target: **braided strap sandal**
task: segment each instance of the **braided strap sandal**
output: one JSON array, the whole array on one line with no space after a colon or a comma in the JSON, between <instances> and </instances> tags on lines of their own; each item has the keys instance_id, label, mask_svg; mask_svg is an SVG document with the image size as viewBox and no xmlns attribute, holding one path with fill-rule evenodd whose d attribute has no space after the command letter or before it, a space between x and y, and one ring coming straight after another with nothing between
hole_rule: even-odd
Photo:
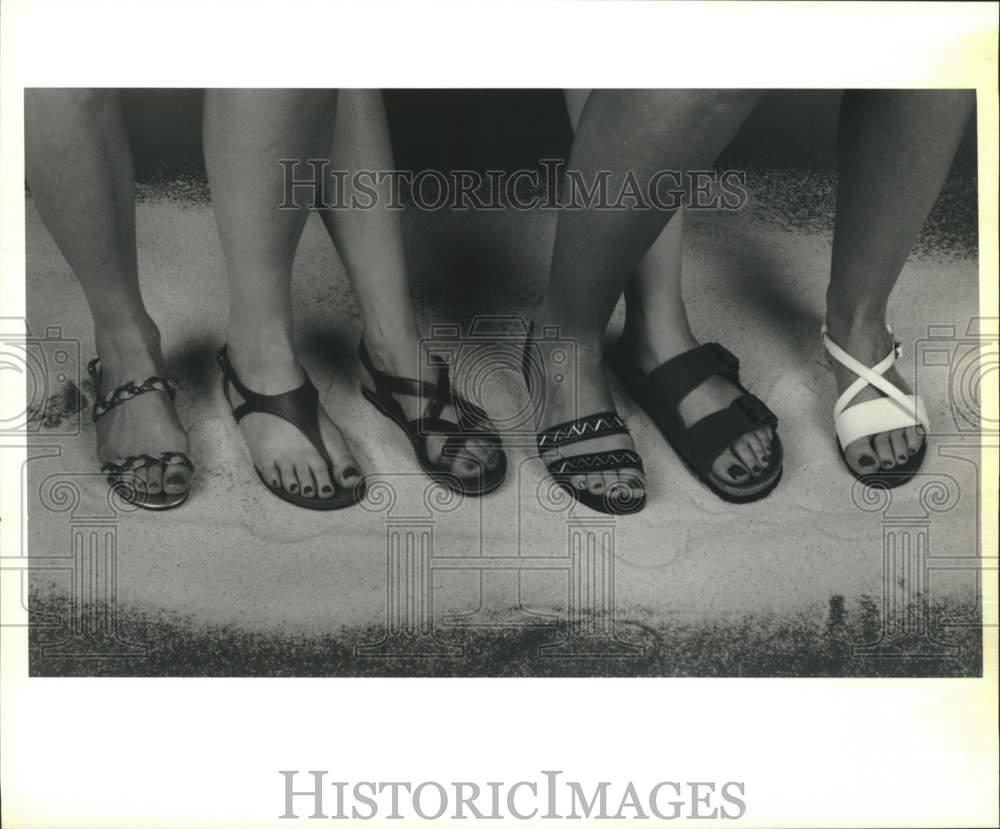
<instances>
[{"instance_id":1,"label":"braided strap sandal","mask_svg":"<svg viewBox=\"0 0 1000 829\"><path fill-rule=\"evenodd\" d=\"M619 339L612 352L612 366L618 379L655 423L670 445L695 476L720 498L731 503L747 503L766 497L777 485L783 472L783 448L776 431L778 420L768 407L740 384L738 359L719 343L706 343L675 356L645 375L628 359L623 342ZM734 484L717 477L710 468L716 460L736 440L748 433L763 428L774 430L770 461L759 477L744 484ZM709 378L717 375L723 377L743 392L726 407L702 418L688 426L680 415L679 408L685 397Z\"/></svg>"},{"instance_id":2,"label":"braided strap sandal","mask_svg":"<svg viewBox=\"0 0 1000 829\"><path fill-rule=\"evenodd\" d=\"M330 497L310 496L290 492L271 483L255 465L255 471L266 488L280 499L303 508L324 511L340 509L355 505L364 498L366 487L364 479L352 488L338 487L334 475L334 465L323 440L318 419L319 393L308 377L296 389L277 395L266 395L252 391L241 382L228 358L227 346L223 346L217 354L217 361L222 373L223 392L236 422L254 412L270 414L291 423L306 437L327 465L334 491ZM232 388L242 397L243 402L234 407L231 397Z\"/></svg>"},{"instance_id":3,"label":"braided strap sandal","mask_svg":"<svg viewBox=\"0 0 1000 829\"><path fill-rule=\"evenodd\" d=\"M611 487L608 492L594 493L587 489L581 490L573 486L572 480L574 476L597 472L637 469L644 473L642 457L633 450L623 448L554 458L545 461L547 470L555 483L581 503L594 510L608 514L628 514L637 512L645 506L645 492L638 498L620 496L619 487ZM617 434L630 435L629 431L624 421L616 411L608 410L552 426L538 434L536 440L539 456L544 458L545 454L578 442Z\"/></svg>"},{"instance_id":4,"label":"braided strap sandal","mask_svg":"<svg viewBox=\"0 0 1000 829\"><path fill-rule=\"evenodd\" d=\"M103 463L100 468L100 473L106 476L107 482L123 500L140 508L157 511L175 508L184 503L190 495L190 485L183 493L150 493L135 473L150 466L161 465L180 465L192 471L195 467L187 454L176 451L167 451L154 454L141 454ZM112 409L142 394L152 392L165 392L173 402L176 396L176 385L168 379L152 375L141 382L128 381L102 396L100 392L100 358L94 358L86 366L96 396L92 411L92 419L95 423Z\"/></svg>"},{"instance_id":5,"label":"braided strap sandal","mask_svg":"<svg viewBox=\"0 0 1000 829\"><path fill-rule=\"evenodd\" d=\"M912 479L926 457L926 438L921 444L920 449L903 464L898 464L891 469L859 474L847 463L845 449L856 440L899 429L920 426L929 434L931 424L923 401L915 395L906 394L882 376L892 368L901 355L901 344L894 339L892 326L885 327L893 341L893 347L885 357L872 367L866 367L831 340L824 325L821 331L823 345L831 357L855 374L857 378L840 396L834 405L834 419L840 455L853 476L867 485L894 488ZM853 404L854 398L869 385L877 389L883 396L875 399Z\"/></svg>"},{"instance_id":6,"label":"braided strap sandal","mask_svg":"<svg viewBox=\"0 0 1000 829\"><path fill-rule=\"evenodd\" d=\"M423 471L436 482L464 495L479 496L495 491L506 479L507 463L500 436L495 430L486 412L463 397L452 388L447 364L439 358L433 358L439 369L436 383L390 375L375 367L362 340L359 346L359 359L375 385L374 392L362 385L361 393L378 411L398 425L408 437ZM481 472L473 477L454 471L454 462L469 441L473 439L496 448L499 455L498 463L492 470L481 466ZM427 405L422 416L414 419L408 418L395 396L400 394L427 399ZM426 441L433 435L446 435L438 461L431 460ZM444 420L440 414L449 403L458 415L458 423Z\"/></svg>"}]
</instances>

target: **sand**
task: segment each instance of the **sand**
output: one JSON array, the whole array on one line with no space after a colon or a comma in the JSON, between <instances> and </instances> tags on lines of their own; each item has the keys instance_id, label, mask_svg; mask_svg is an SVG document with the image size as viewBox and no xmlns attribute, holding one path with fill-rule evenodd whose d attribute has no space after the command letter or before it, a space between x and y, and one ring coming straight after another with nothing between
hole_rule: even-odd
<instances>
[{"instance_id":1,"label":"sand","mask_svg":"<svg viewBox=\"0 0 1000 829\"><path fill-rule=\"evenodd\" d=\"M693 478L619 385L612 389L646 463L650 499L642 514L615 519L545 500L545 475L526 430L508 439L509 480L499 492L481 499L450 498L421 475L403 435L359 396L355 351L360 326L345 272L318 219L310 219L295 263L294 296L302 360L371 479L372 495L362 508L318 514L284 504L260 486L221 393L213 352L220 344L227 304L222 256L209 206L164 196L146 199L137 207L141 279L149 310L161 324L168 364L181 383L179 414L189 429L197 471L190 503L168 514L109 510L105 487L96 472L93 426L85 416L37 430L28 467L29 552L35 557L56 557L35 569L31 585L38 610L57 606L70 592L70 540L89 523L107 527L116 545L116 608L153 651L166 646L156 636L192 635L189 652L157 670L218 673L227 658L204 643L236 636L334 649L382 640L387 629L434 643L477 633L520 654L560 640L566 618L581 619L590 641L640 643L649 633L661 657L649 672L671 673L698 631L751 623L775 636L828 636L831 624L853 625L867 607L869 639L884 634L883 601L975 608L979 436L962 413L975 410L975 379L968 360L979 349L976 250L961 246L924 246L907 264L891 304L890 317L905 348L899 370L923 396L935 427L925 468L917 480L887 496L866 496L841 464L832 430L833 380L820 347L819 330L831 248L829 228L775 222L773 216L699 215L688 226L684 283L693 327L704 340L718 340L741 358L744 382L778 414L786 456L783 482L768 499L744 507L724 504ZM407 211L405 221L415 295L423 324L470 323L477 317L527 315L543 293L555 221L553 213L450 214ZM72 274L29 203L27 211L29 326L37 337L53 325L78 345L81 365L93 354L89 315ZM514 418L527 399L513 359L505 361L481 385L482 397L496 418ZM744 646L739 657L716 652L711 671L754 673L747 637L734 636L728 646ZM392 540L409 537L417 547L401 561L426 568L389 578ZM381 672L352 646L328 667L331 672ZM295 648L275 647L260 672L296 672ZM68 479L82 495L76 508L55 510L52 485ZM497 662L472 663L468 650L441 672L495 672ZM97 661L91 671L129 673L136 663ZM590 672L630 671L597 660ZM46 666L36 654L36 672L88 669ZM927 641L918 620L907 632ZM852 672L878 671L862 659ZM886 570L908 559L911 570ZM619 307L610 334L622 324ZM49 396L61 386L50 376Z\"/></svg>"}]
</instances>

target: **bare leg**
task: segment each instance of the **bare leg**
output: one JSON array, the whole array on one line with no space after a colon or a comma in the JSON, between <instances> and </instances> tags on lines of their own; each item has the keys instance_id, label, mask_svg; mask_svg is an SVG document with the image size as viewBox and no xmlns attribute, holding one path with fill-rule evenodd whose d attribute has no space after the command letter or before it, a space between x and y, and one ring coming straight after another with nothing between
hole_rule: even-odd
<instances>
[{"instance_id":1,"label":"bare leg","mask_svg":"<svg viewBox=\"0 0 1000 829\"><path fill-rule=\"evenodd\" d=\"M365 344L377 369L394 375L436 381L436 371L422 353L420 332L410 295L403 244L400 212L390 208L390 183L387 179L379 188L378 200L370 206L368 195L348 189L340 201L345 202L356 196L362 206L356 209L321 210L321 216L347 268L361 312ZM330 168L339 171L391 171L395 166L381 90L352 89L340 91ZM479 463L493 469L498 461L498 452L482 442L469 441L456 459L457 471L465 475L478 475ZM401 394L398 400L409 418L423 416L428 401ZM431 436L428 440L428 452L432 460L437 461L444 446L445 436ZM361 366L362 383L374 390L371 378ZM445 419L456 420L456 414L450 405L441 413Z\"/></svg>"},{"instance_id":2,"label":"bare leg","mask_svg":"<svg viewBox=\"0 0 1000 829\"><path fill-rule=\"evenodd\" d=\"M832 340L868 366L882 359L891 350L891 338L885 330L887 303L908 255L944 183L974 101L972 92L929 91L849 91L843 95L839 132L839 177L831 275L827 296L826 321ZM917 452L924 438L918 426L858 440L844 449L849 464L858 474L891 467ZM832 360L840 394L857 376ZM893 369L885 377L906 392L910 390ZM855 398L858 403L881 394L870 387Z\"/></svg>"},{"instance_id":3,"label":"bare leg","mask_svg":"<svg viewBox=\"0 0 1000 829\"><path fill-rule=\"evenodd\" d=\"M553 325L577 343L576 366L566 366L568 376L576 376L577 384L550 384L547 388L542 428L589 413L614 407L601 366L601 341L611 313L627 281L672 216L662 210L633 210L613 211L564 209L559 215L549 292L536 314L536 325ZM597 91L591 93L582 114L568 165L590 182L600 170L613 170L610 189L614 193L629 170L643 187L657 171L697 169L713 162L757 102L757 92ZM573 484L596 493L614 485L644 486L638 469L620 473L581 475ZM623 435L573 443L572 454L633 447L630 440Z\"/></svg>"},{"instance_id":4,"label":"bare leg","mask_svg":"<svg viewBox=\"0 0 1000 829\"><path fill-rule=\"evenodd\" d=\"M25 94L27 176L34 205L82 286L93 317L96 351L101 360L101 394L129 381L141 382L151 375L165 375L159 331L143 304L138 278L135 230L134 182L130 150L115 89L37 89ZM188 437L179 423L173 403L165 392L150 392L136 397L108 412L97 421L98 457L101 463L119 461L128 456L173 451L188 453ZM152 495L164 491L176 496L190 486L190 471L178 464L155 464L134 473Z\"/></svg>"},{"instance_id":5,"label":"bare leg","mask_svg":"<svg viewBox=\"0 0 1000 829\"><path fill-rule=\"evenodd\" d=\"M682 268L684 208L675 213L643 258L625 287L626 315L623 337L634 364L646 374L673 357L697 347L699 342L692 333L682 294ZM762 474L767 466L773 434L769 427L745 434L715 460L711 469L717 477L732 484ZM716 376L708 379L683 399L679 412L688 425L728 406L742 392L724 378ZM567 107L575 130L591 90L566 90Z\"/></svg>"},{"instance_id":6,"label":"bare leg","mask_svg":"<svg viewBox=\"0 0 1000 829\"><path fill-rule=\"evenodd\" d=\"M230 308L227 333L230 360L245 386L262 394L278 394L297 388L305 379L293 349L290 279L293 259L310 207L304 204L299 209L277 209L283 198L283 174L278 158L311 159L323 157L328 150L336 109L336 92L288 90L207 90L205 114L205 157L230 286ZM296 427L267 413L251 413L240 422L256 468L275 485L307 496L332 494L332 484L322 457ZM338 429L320 407L320 428L334 465L334 476L341 487L352 487L361 477L357 466Z\"/></svg>"}]
</instances>

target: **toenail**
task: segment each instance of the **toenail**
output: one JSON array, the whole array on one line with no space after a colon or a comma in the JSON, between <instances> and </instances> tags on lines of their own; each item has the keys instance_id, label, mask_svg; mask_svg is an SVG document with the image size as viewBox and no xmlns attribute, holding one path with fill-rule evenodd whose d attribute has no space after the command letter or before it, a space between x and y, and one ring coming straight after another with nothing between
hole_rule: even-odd
<instances>
[{"instance_id":1,"label":"toenail","mask_svg":"<svg viewBox=\"0 0 1000 829\"><path fill-rule=\"evenodd\" d=\"M343 473L345 479L358 477L360 474L358 470L355 467L351 466L345 469Z\"/></svg>"},{"instance_id":2,"label":"toenail","mask_svg":"<svg viewBox=\"0 0 1000 829\"><path fill-rule=\"evenodd\" d=\"M883 462L883 467L888 468L892 466L892 462L888 460L884 461Z\"/></svg>"},{"instance_id":3,"label":"toenail","mask_svg":"<svg viewBox=\"0 0 1000 829\"><path fill-rule=\"evenodd\" d=\"M916 433L922 437L926 435L926 431L924 427L920 425L919 425L917 426L916 427Z\"/></svg>"},{"instance_id":4,"label":"toenail","mask_svg":"<svg viewBox=\"0 0 1000 829\"><path fill-rule=\"evenodd\" d=\"M865 467L869 467L875 464L875 460L869 456L864 455L859 458L859 462L861 466Z\"/></svg>"},{"instance_id":5,"label":"toenail","mask_svg":"<svg viewBox=\"0 0 1000 829\"><path fill-rule=\"evenodd\" d=\"M296 492L298 488L297 484L290 484L288 488L290 492Z\"/></svg>"},{"instance_id":6,"label":"toenail","mask_svg":"<svg viewBox=\"0 0 1000 829\"><path fill-rule=\"evenodd\" d=\"M908 459L906 455L901 455L897 458L899 462L904 462Z\"/></svg>"},{"instance_id":7,"label":"toenail","mask_svg":"<svg viewBox=\"0 0 1000 829\"><path fill-rule=\"evenodd\" d=\"M312 494L312 487L308 486L307 486L303 488L303 493L308 496Z\"/></svg>"},{"instance_id":8,"label":"toenail","mask_svg":"<svg viewBox=\"0 0 1000 829\"><path fill-rule=\"evenodd\" d=\"M172 486L183 486L186 482L183 476L179 475L171 475L165 480L165 484Z\"/></svg>"},{"instance_id":9,"label":"toenail","mask_svg":"<svg viewBox=\"0 0 1000 829\"><path fill-rule=\"evenodd\" d=\"M324 485L321 490L323 494L329 494L333 492L333 491L332 487L328 485Z\"/></svg>"},{"instance_id":10,"label":"toenail","mask_svg":"<svg viewBox=\"0 0 1000 829\"><path fill-rule=\"evenodd\" d=\"M758 474L761 470L759 466L755 465L751 468L754 474Z\"/></svg>"},{"instance_id":11,"label":"toenail","mask_svg":"<svg viewBox=\"0 0 1000 829\"><path fill-rule=\"evenodd\" d=\"M275 478L272 482L272 485L276 487L280 486L280 481L276 479Z\"/></svg>"},{"instance_id":12,"label":"toenail","mask_svg":"<svg viewBox=\"0 0 1000 829\"><path fill-rule=\"evenodd\" d=\"M728 472L731 477L736 478L741 478L746 474L746 470L742 467L738 465L734 464L728 468Z\"/></svg>"}]
</instances>

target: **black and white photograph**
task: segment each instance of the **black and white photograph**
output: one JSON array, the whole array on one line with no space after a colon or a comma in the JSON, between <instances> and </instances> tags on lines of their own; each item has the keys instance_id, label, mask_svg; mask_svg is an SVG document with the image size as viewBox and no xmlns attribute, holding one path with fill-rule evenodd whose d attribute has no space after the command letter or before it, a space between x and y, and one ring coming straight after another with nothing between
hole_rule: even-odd
<instances>
[{"instance_id":1,"label":"black and white photograph","mask_svg":"<svg viewBox=\"0 0 1000 829\"><path fill-rule=\"evenodd\" d=\"M415 766L389 747L382 767L329 756L331 738L365 746L364 723L409 742L402 709L377 726L387 696L424 689L441 711L491 689L476 711L491 720L491 700L591 696L591 715L546 708L574 736L606 725L642 685L629 716L668 740L674 694L705 692L739 708L743 679L764 682L754 694L868 690L996 687L998 353L996 80L945 68L912 37L913 79L808 83L791 68L764 84L734 63L704 76L603 72L507 77L493 66L481 84L455 60L450 80L432 82L400 61L367 73L343 55L325 71L248 72L183 70L201 37L150 55L156 73L22 73L5 89L3 378L24 391L4 404L4 640L24 674L15 696L59 706L80 679L98 694L134 694L132 726L158 729L141 689L169 679L181 719L209 680L214 694L281 693L305 717L304 679L330 702L326 739L328 772L302 748L276 752L245 780L261 825L314 818L405 821L585 819L775 824L740 764L685 762L584 773L566 747L488 778L484 767ZM484 758L503 723L460 722L457 708L440 741L473 739ZM834 734L847 698L775 726L774 736L796 741L794 720ZM982 763L996 764L996 737L977 746L958 791L979 792ZM890 792L881 812L853 813L856 825L889 825L914 809ZM11 826L127 825L111 814L89 813L77 823L33 821L21 801ZM143 825L194 825L180 806L142 818ZM605 8L675 4L565 3L600 21ZM988 808L970 798L961 825L989 825ZM529 50L577 49L568 38L533 37ZM279 723L278 703L258 711L262 736ZM299 32L313 8L296 3ZM137 31L123 12L113 31Z\"/></svg>"},{"instance_id":2,"label":"black and white photograph","mask_svg":"<svg viewBox=\"0 0 1000 829\"><path fill-rule=\"evenodd\" d=\"M26 89L27 319L45 358L62 367L63 383L34 392L27 489L31 549L48 553L71 533L75 569L31 572L32 672L40 675L849 676L980 676L977 509L979 360L997 329L978 312L975 96L970 90L653 90Z\"/></svg>"}]
</instances>

